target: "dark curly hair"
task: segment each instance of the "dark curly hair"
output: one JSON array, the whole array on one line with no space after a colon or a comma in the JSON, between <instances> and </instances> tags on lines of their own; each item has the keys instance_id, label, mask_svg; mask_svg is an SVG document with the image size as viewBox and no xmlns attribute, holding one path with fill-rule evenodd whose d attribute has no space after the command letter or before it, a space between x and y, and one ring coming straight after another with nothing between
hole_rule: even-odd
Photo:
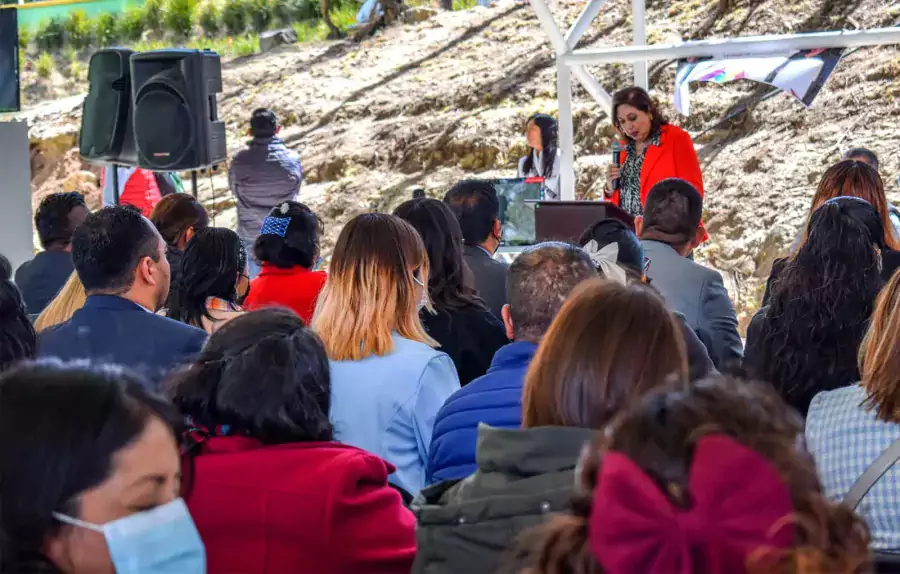
<instances>
[{"instance_id":1,"label":"dark curly hair","mask_svg":"<svg viewBox=\"0 0 900 574\"><path fill-rule=\"evenodd\" d=\"M823 572L867 572L869 560L867 526L849 508L831 501L824 495L813 460L797 439L803 435L803 420L766 385L744 381L715 378L695 383L686 389L658 391L647 396L622 414L606 432L597 434L593 447L586 449L579 464L580 472L571 512L529 532L523 538L517 556L530 564L529 574L600 574L602 569L588 547L589 523L593 505L593 493L605 453L611 450L625 454L660 485L674 485L681 488L660 488L676 506L684 506L685 500L675 498L673 493L689 492L688 479L694 447L701 438L714 434L727 436L758 452L776 467L788 487L795 512L796 528L795 546L774 565L767 561L765 572L772 574L811 574ZM747 572L758 572L751 557Z\"/></svg>"},{"instance_id":2,"label":"dark curly hair","mask_svg":"<svg viewBox=\"0 0 900 574\"><path fill-rule=\"evenodd\" d=\"M41 246L45 249L55 246L65 247L70 244L74 228L74 223L69 216L72 210L78 207L82 207L87 211L87 206L83 195L77 192L66 192L64 193L54 193L47 196L40 203L34 218L35 225Z\"/></svg>"},{"instance_id":3,"label":"dark curly hair","mask_svg":"<svg viewBox=\"0 0 900 574\"><path fill-rule=\"evenodd\" d=\"M420 198L404 202L392 214L411 224L420 234L428 254L430 269L428 284L429 295L436 310L446 312L468 309L485 309L484 303L478 298L474 283L474 277L463 259L463 238L458 221L448 206L439 200L428 198Z\"/></svg>"},{"instance_id":4,"label":"dark curly hair","mask_svg":"<svg viewBox=\"0 0 900 574\"><path fill-rule=\"evenodd\" d=\"M806 242L788 262L773 287L770 305L755 318L748 333L748 348L755 348L755 359L747 364L751 378L771 382L788 402L805 413L815 393L858 381L857 352L866 330L878 294L883 285L880 275L880 258L870 228L878 229L879 216L874 207L857 198L841 197L825 203L812 214Z\"/></svg>"}]
</instances>

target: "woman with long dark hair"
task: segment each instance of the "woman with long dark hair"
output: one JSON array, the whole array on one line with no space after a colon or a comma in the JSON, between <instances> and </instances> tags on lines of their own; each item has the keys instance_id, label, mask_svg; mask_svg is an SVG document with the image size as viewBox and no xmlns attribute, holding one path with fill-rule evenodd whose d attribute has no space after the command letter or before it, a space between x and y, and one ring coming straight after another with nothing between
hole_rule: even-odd
<instances>
[{"instance_id":1,"label":"woman with long dark hair","mask_svg":"<svg viewBox=\"0 0 900 574\"><path fill-rule=\"evenodd\" d=\"M415 550L413 516L402 504L400 494L387 484L392 467L374 454L334 441L335 429L328 417L331 406L331 374L323 343L294 312L286 309L266 309L241 315L213 334L201 354L172 380L173 402L188 419L184 436L183 493L208 551L209 574L315 572L387 573L409 571Z\"/></svg>"},{"instance_id":2,"label":"woman with long dark hair","mask_svg":"<svg viewBox=\"0 0 900 574\"><path fill-rule=\"evenodd\" d=\"M146 382L115 366L66 365L53 361L22 365L4 373L0 380L0 471L2 478L2 504L0 508L0 570L5 574L109 574L129 572L175 572L186 574L206 574L205 547L179 493L180 461L173 425L176 412L170 405L145 393Z\"/></svg>"},{"instance_id":3,"label":"woman with long dark hair","mask_svg":"<svg viewBox=\"0 0 900 574\"><path fill-rule=\"evenodd\" d=\"M702 196L704 192L703 181L698 158L690 135L682 129L670 123L656 103L643 88L631 87L615 93L613 97L613 124L623 139L624 150L620 156L620 167L610 164L605 190L608 200L618 205L633 216L642 216L644 204L651 188L658 182L671 178L679 178L692 184Z\"/></svg>"},{"instance_id":4,"label":"woman with long dark hair","mask_svg":"<svg viewBox=\"0 0 900 574\"><path fill-rule=\"evenodd\" d=\"M544 198L548 200L560 200L559 180L560 164L560 153L558 149L558 125L556 119L546 114L535 114L527 120L525 133L527 138L528 154L520 159L518 166L518 177L523 178L539 177L544 179L543 185Z\"/></svg>"},{"instance_id":5,"label":"woman with long dark hair","mask_svg":"<svg viewBox=\"0 0 900 574\"><path fill-rule=\"evenodd\" d=\"M0 373L17 362L33 358L35 354L37 345L37 335L27 313L23 296L11 279L12 269L8 259L0 254Z\"/></svg>"},{"instance_id":6,"label":"woman with long dark hair","mask_svg":"<svg viewBox=\"0 0 900 574\"><path fill-rule=\"evenodd\" d=\"M419 233L423 240L430 264L428 291L433 309L420 309L420 316L426 332L440 344L440 349L449 355L457 368L461 386L486 373L497 350L508 343L503 323L490 312L476 293L471 272L462 257L463 241L458 221L447 205L437 199L421 198L405 202L394 211L394 215L410 223Z\"/></svg>"},{"instance_id":7,"label":"woman with long dark hair","mask_svg":"<svg viewBox=\"0 0 900 574\"><path fill-rule=\"evenodd\" d=\"M203 329L210 334L227 322L243 312L240 303L246 296L250 285L247 257L239 237L235 232L222 228L208 228L198 231L188 243L183 255L181 271L170 292L167 316L178 321Z\"/></svg>"},{"instance_id":8,"label":"woman with long dark hair","mask_svg":"<svg viewBox=\"0 0 900 574\"><path fill-rule=\"evenodd\" d=\"M884 233L881 218L873 206L860 198L838 197L825 203L812 214L805 243L787 263L778 282L774 286L770 304L756 314L749 325L743 367L752 378L772 383L787 401L805 416L811 400L818 392L846 386L858 382L857 351L865 333L877 296L882 286L879 242Z\"/></svg>"}]
</instances>

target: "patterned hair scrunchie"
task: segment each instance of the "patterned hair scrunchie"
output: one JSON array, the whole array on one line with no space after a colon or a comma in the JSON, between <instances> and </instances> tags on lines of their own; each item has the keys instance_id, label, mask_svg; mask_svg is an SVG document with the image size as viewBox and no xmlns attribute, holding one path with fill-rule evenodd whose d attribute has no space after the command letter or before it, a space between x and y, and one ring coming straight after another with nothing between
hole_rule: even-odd
<instances>
[{"instance_id":1,"label":"patterned hair scrunchie","mask_svg":"<svg viewBox=\"0 0 900 574\"><path fill-rule=\"evenodd\" d=\"M286 234L291 218L289 217L284 217L268 216L264 220L260 234L263 235L274 235L284 238Z\"/></svg>"}]
</instances>

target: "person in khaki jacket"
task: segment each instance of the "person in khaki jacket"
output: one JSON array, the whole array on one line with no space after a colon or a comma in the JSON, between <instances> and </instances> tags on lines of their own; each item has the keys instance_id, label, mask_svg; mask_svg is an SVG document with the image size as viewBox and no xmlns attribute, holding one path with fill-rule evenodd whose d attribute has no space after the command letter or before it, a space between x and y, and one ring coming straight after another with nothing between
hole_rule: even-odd
<instances>
[{"instance_id":1,"label":"person in khaki jacket","mask_svg":"<svg viewBox=\"0 0 900 574\"><path fill-rule=\"evenodd\" d=\"M177 281L173 284L166 315L171 318L202 329L211 334L226 323L244 312L240 305L249 292L249 280L247 256L239 236L233 231L222 228L207 228L197 231L185 248Z\"/></svg>"}]
</instances>

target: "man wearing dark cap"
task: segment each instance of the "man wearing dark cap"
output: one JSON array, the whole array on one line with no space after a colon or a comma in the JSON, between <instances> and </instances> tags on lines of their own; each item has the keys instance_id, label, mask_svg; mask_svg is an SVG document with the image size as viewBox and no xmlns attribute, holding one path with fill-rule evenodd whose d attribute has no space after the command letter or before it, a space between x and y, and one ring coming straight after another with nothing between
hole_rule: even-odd
<instances>
[{"instance_id":1,"label":"man wearing dark cap","mask_svg":"<svg viewBox=\"0 0 900 574\"><path fill-rule=\"evenodd\" d=\"M263 221L271 209L285 201L294 200L299 193L302 177L302 169L298 153L290 149L277 137L280 127L274 113L267 109L257 109L251 114L249 135L253 138L248 144L248 148L237 153L232 160L229 175L230 187L237 199L238 225L237 231L249 253L253 254L253 245L260 231ZM250 270L252 278L258 274L259 269L251 256Z\"/></svg>"},{"instance_id":2,"label":"man wearing dark cap","mask_svg":"<svg viewBox=\"0 0 900 574\"><path fill-rule=\"evenodd\" d=\"M702 197L691 184L683 180L673 178L661 181L651 189L646 199L643 216L635 219L647 263L646 274L656 289L662 293L670 310L683 314L687 322L707 348L709 356L720 372L733 372L740 367L743 351L736 315L720 274L689 259L688 255L701 243L705 232L700 226L702 211Z\"/></svg>"}]
</instances>

